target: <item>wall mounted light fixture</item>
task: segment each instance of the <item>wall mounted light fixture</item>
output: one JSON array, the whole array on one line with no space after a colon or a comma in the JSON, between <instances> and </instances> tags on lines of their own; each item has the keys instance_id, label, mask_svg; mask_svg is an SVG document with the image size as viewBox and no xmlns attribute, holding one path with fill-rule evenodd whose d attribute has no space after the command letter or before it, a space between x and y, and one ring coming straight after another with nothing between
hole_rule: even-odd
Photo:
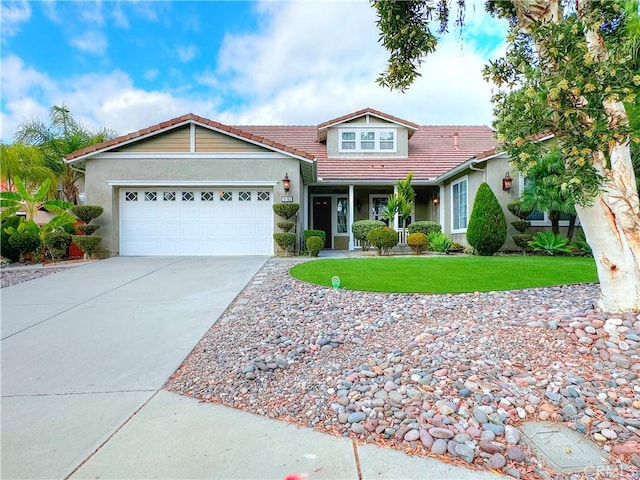
<instances>
[{"instance_id":1,"label":"wall mounted light fixture","mask_svg":"<svg viewBox=\"0 0 640 480\"><path fill-rule=\"evenodd\" d=\"M288 176L288 173L285 173L285 177L282 180L282 182L283 188L285 192L289 192L291 184L290 180Z\"/></svg>"},{"instance_id":2,"label":"wall mounted light fixture","mask_svg":"<svg viewBox=\"0 0 640 480\"><path fill-rule=\"evenodd\" d=\"M433 204L435 205L439 205L440 201L440 199L438 195L439 194L435 194L433 198Z\"/></svg>"},{"instance_id":3,"label":"wall mounted light fixture","mask_svg":"<svg viewBox=\"0 0 640 480\"><path fill-rule=\"evenodd\" d=\"M505 191L509 193L512 187L512 179L510 176L509 172L506 172L504 177L502 180L502 187L503 191Z\"/></svg>"}]
</instances>

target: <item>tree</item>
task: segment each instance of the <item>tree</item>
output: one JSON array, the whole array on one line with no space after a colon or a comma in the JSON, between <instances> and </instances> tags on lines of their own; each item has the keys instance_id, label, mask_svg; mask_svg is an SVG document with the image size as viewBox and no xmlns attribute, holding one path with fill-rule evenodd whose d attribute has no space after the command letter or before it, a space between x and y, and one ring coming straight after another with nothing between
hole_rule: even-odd
<instances>
[{"instance_id":1,"label":"tree","mask_svg":"<svg viewBox=\"0 0 640 480\"><path fill-rule=\"evenodd\" d=\"M479 255L488 256L494 255L505 243L507 232L507 227L505 215L495 195L487 183L483 182L480 186L477 192L468 225L466 235L468 243L476 249Z\"/></svg>"},{"instance_id":2,"label":"tree","mask_svg":"<svg viewBox=\"0 0 640 480\"><path fill-rule=\"evenodd\" d=\"M557 178L556 188L562 190L574 204L588 242L592 248L600 282L599 309L612 312L640 311L640 203L632 163L630 143L639 141L632 133L624 104L637 105L636 91L640 83L638 63L638 38L640 31L637 0L571 0L487 0L487 10L491 15L508 20L511 27L507 37L509 48L504 58L491 62L483 73L501 89L494 97L495 125L502 148L511 156L513 166L526 176L541 157L540 134L552 133L561 152L564 168ZM441 33L446 30L450 14L448 0L422 0L412 1L386 0L375 1L382 44L391 52L387 68L378 80L380 84L405 91L417 77L424 57L434 51L437 43L431 24L439 25ZM457 20L462 24L464 11L460 9Z\"/></svg>"},{"instance_id":3,"label":"tree","mask_svg":"<svg viewBox=\"0 0 640 480\"><path fill-rule=\"evenodd\" d=\"M409 172L405 179L396 181L397 188L395 193L388 198L387 204L381 214L383 218L389 221L389 224L392 225L396 214L398 214L402 229L406 230L406 220L413 214L415 203L415 191L411 185L411 181L413 177L413 172Z\"/></svg>"},{"instance_id":4,"label":"tree","mask_svg":"<svg viewBox=\"0 0 640 480\"><path fill-rule=\"evenodd\" d=\"M41 150L36 147L19 143L10 144L0 143L0 170L3 183L6 191L13 191L15 184L15 178L20 177L28 188L35 188L48 179L52 182L52 190L55 191L55 186L56 176L53 170L49 167Z\"/></svg>"},{"instance_id":5,"label":"tree","mask_svg":"<svg viewBox=\"0 0 640 480\"><path fill-rule=\"evenodd\" d=\"M49 167L57 176L63 199L76 204L78 195L77 184L83 173L64 162L64 156L73 152L102 142L115 137L115 132L105 129L94 131L78 124L67 107L63 106L53 106L50 110L48 125L40 120L32 120L19 126L16 135L16 141L22 143L38 147L42 152Z\"/></svg>"},{"instance_id":6,"label":"tree","mask_svg":"<svg viewBox=\"0 0 640 480\"><path fill-rule=\"evenodd\" d=\"M51 221L52 222L57 218L61 224L73 223L75 219L67 210L73 205L69 202L47 198L50 190L51 179L46 179L38 189L34 191L29 190L20 177L14 177L16 192L10 191L0 192L0 207L5 208L0 215L0 221L14 215L19 211L25 211L27 221L33 221L38 210L44 209L56 215Z\"/></svg>"},{"instance_id":7,"label":"tree","mask_svg":"<svg viewBox=\"0 0 640 480\"><path fill-rule=\"evenodd\" d=\"M567 234L568 240L571 241L575 225L576 212L572 201L565 191L557 187L558 177L565 170L561 154L558 148L552 148L550 152L541 156L533 167L528 171L527 182L522 193L520 209L529 210L536 210L548 212L554 234L559 235L559 223L561 214L570 214L569 228Z\"/></svg>"}]
</instances>

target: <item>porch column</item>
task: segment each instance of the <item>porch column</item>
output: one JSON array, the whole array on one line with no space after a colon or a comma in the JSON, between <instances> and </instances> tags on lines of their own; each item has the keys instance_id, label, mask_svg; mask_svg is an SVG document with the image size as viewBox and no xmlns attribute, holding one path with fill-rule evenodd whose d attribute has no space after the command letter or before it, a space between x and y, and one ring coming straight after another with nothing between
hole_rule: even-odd
<instances>
[{"instance_id":1,"label":"porch column","mask_svg":"<svg viewBox=\"0 0 640 480\"><path fill-rule=\"evenodd\" d=\"M393 227L396 231L399 231L399 216L397 211L394 216ZM398 186L396 185L398 184L394 185L394 195L397 195L398 191Z\"/></svg>"},{"instance_id":2,"label":"porch column","mask_svg":"<svg viewBox=\"0 0 640 480\"><path fill-rule=\"evenodd\" d=\"M349 234L349 243L348 250L353 251L355 247L353 234L351 226L354 220L354 185L350 183L349 187L349 191L348 196L349 200L348 213L349 213L348 218L348 224L347 226Z\"/></svg>"},{"instance_id":3,"label":"porch column","mask_svg":"<svg viewBox=\"0 0 640 480\"><path fill-rule=\"evenodd\" d=\"M442 185L438 185L439 193L440 203L438 207L439 215L439 222L442 228L442 231L445 232L445 205L447 205L446 199L444 197L445 190Z\"/></svg>"},{"instance_id":4,"label":"porch column","mask_svg":"<svg viewBox=\"0 0 640 480\"><path fill-rule=\"evenodd\" d=\"M308 185L305 184L303 187L303 198L301 199L302 206L301 204L303 215L303 230L309 229L309 207L310 209L309 198Z\"/></svg>"}]
</instances>

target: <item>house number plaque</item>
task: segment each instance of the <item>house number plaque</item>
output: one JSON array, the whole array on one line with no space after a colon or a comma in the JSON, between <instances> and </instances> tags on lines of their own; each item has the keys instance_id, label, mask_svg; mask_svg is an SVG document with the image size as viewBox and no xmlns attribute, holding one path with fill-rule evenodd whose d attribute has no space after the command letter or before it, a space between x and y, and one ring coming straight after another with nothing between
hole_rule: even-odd
<instances>
[{"instance_id":1,"label":"house number plaque","mask_svg":"<svg viewBox=\"0 0 640 480\"><path fill-rule=\"evenodd\" d=\"M293 196L282 196L281 198L281 202L284 203L292 203L293 201Z\"/></svg>"}]
</instances>

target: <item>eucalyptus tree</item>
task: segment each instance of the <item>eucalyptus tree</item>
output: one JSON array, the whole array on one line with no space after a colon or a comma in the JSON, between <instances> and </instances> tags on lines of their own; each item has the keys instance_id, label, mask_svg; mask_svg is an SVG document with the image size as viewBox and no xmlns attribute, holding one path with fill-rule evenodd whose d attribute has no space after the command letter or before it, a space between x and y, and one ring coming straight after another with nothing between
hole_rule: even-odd
<instances>
[{"instance_id":1,"label":"eucalyptus tree","mask_svg":"<svg viewBox=\"0 0 640 480\"><path fill-rule=\"evenodd\" d=\"M564 166L555 183L573 202L597 266L601 290L599 308L606 311L640 311L640 205L632 161L630 143L638 141L631 130L625 104L637 105L636 91L640 83L637 48L640 29L637 0L488 0L486 4L488 14L506 20L510 27L507 36L508 49L504 58L490 62L484 71L485 77L497 85L499 91L494 95L495 125L502 148L510 154L513 166L526 176L540 158L544 146L535 140L542 134L553 134L562 155ZM445 33L451 12L451 0L373 1L377 11L382 43L390 53L387 69L377 81L382 85L404 91L416 80L425 57L436 50L437 42L436 33ZM465 0L458 0L455 4L460 6L456 20L463 25Z\"/></svg>"},{"instance_id":2,"label":"eucalyptus tree","mask_svg":"<svg viewBox=\"0 0 640 480\"><path fill-rule=\"evenodd\" d=\"M36 119L23 123L18 127L15 141L38 147L43 153L50 167L56 174L63 199L73 203L77 203L78 188L77 183L83 174L64 162L64 156L78 150L100 143L116 136L115 132L107 129L92 130L79 124L66 106L52 106L49 113L49 123Z\"/></svg>"}]
</instances>

